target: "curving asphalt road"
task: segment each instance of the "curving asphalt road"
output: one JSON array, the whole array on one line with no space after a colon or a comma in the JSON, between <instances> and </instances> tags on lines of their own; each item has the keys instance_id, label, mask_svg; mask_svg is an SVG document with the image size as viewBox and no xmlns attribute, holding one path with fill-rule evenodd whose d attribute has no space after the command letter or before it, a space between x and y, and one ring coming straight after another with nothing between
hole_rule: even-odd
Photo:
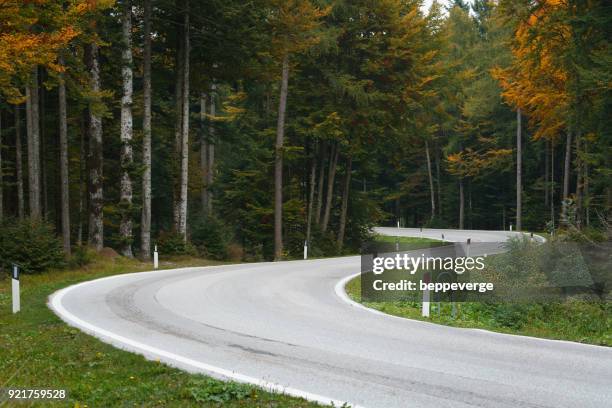
<instances>
[{"instance_id":1,"label":"curving asphalt road","mask_svg":"<svg viewBox=\"0 0 612 408\"><path fill-rule=\"evenodd\" d=\"M382 407L612 407L612 348L499 334L480 330L454 328L382 315L350 302L343 293L343 282L360 271L360 257L353 256L318 260L231 265L158 271L121 275L83 283L56 292L50 299L50 306L65 321L114 345L187 370L251 383L324 403L350 402L353 406ZM380 228L378 233L439 238L443 232L448 241L505 241L513 232L431 230Z\"/></svg>"}]
</instances>

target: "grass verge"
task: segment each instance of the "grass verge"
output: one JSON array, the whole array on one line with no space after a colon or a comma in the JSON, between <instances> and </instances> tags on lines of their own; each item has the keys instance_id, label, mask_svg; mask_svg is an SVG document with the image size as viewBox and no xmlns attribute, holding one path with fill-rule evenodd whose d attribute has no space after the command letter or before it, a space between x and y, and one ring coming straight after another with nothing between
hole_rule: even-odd
<instances>
[{"instance_id":1,"label":"grass verge","mask_svg":"<svg viewBox=\"0 0 612 408\"><path fill-rule=\"evenodd\" d=\"M22 275L21 284L22 311L14 316L11 312L10 281L5 273L0 278L0 388L28 388L65 389L68 394L68 400L53 402L45 401L44 406L105 407L119 406L176 407L218 407L314 407L319 405L301 399L273 393L248 385L219 381L203 375L190 374L158 362L145 360L142 356L117 349L65 324L46 305L48 296L56 290L79 282L122 273L150 270L152 265L120 257L110 258L97 257L92 264L78 270L51 271L40 275ZM211 265L215 262L192 258L177 258L160 264L161 268L172 268ZM0 398L0 406L9 406L7 401L3 404Z\"/></svg>"},{"instance_id":2,"label":"grass verge","mask_svg":"<svg viewBox=\"0 0 612 408\"><path fill-rule=\"evenodd\" d=\"M456 316L452 318L452 306L449 302L433 303L431 318L421 317L421 304L417 302L396 301L390 302L361 302L361 279L357 277L348 282L345 289L351 299L373 309L392 315L457 327L486 329L497 332L561 340L567 340L597 345L612 346L612 306L609 301L597 303L577 300L569 300L564 302L541 304L532 303L520 304L487 304L475 302L456 303Z\"/></svg>"}]
</instances>

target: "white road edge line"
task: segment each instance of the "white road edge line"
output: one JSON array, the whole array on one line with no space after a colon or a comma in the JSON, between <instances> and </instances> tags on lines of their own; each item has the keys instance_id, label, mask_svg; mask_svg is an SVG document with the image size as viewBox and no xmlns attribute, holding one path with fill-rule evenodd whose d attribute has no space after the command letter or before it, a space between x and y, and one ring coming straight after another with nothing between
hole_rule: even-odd
<instances>
[{"instance_id":1,"label":"white road edge line","mask_svg":"<svg viewBox=\"0 0 612 408\"><path fill-rule=\"evenodd\" d=\"M245 375L198 361L133 340L93 325L77 317L64 308L62 300L66 294L78 287L87 285L98 281L111 279L123 276L149 272L138 272L107 277L81 283L64 288L50 295L48 305L64 322L116 347L123 346L126 350L140 354L149 360L151 356L159 357L161 361L172 365L179 364L188 366L207 373L233 380L237 382L252 384L270 392L298 397L317 403L342 407L347 405L353 408L366 408L346 401L342 401L291 387L287 387L266 380ZM184 269L197 269L195 268L180 268ZM153 272L162 272L158 270Z\"/></svg>"}]
</instances>

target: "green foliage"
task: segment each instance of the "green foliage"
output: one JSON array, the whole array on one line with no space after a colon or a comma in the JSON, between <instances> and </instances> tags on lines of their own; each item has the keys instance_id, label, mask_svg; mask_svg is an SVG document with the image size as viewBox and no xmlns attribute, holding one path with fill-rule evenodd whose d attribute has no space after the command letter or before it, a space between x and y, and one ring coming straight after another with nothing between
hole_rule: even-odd
<instances>
[{"instance_id":1,"label":"green foliage","mask_svg":"<svg viewBox=\"0 0 612 408\"><path fill-rule=\"evenodd\" d=\"M88 247L81 245L82 246L77 246L73 248L71 256L67 265L71 268L79 268L85 266L89 264L93 261L94 257L94 251Z\"/></svg>"},{"instance_id":2,"label":"green foliage","mask_svg":"<svg viewBox=\"0 0 612 408\"><path fill-rule=\"evenodd\" d=\"M52 226L45 222L27 219L23 220L5 220L0 226L0 261L5 267L9 267L12 262L16 263L22 267L22 273L31 274L43 272L51 268L56 268L64 265L64 257L61 242L56 236Z\"/></svg>"},{"instance_id":3,"label":"green foliage","mask_svg":"<svg viewBox=\"0 0 612 408\"><path fill-rule=\"evenodd\" d=\"M212 217L201 217L191 228L191 242L195 247L200 255L209 259L216 259L220 260L227 259L228 255L228 247L231 241L231 233L229 229L220 219Z\"/></svg>"},{"instance_id":4,"label":"green foliage","mask_svg":"<svg viewBox=\"0 0 612 408\"><path fill-rule=\"evenodd\" d=\"M201 380L192 380L188 389L190 393L197 402L203 403L208 402L225 403L236 400L242 400L248 398L251 394L253 392L251 386L234 382L223 382L212 379L205 379Z\"/></svg>"},{"instance_id":5,"label":"green foliage","mask_svg":"<svg viewBox=\"0 0 612 408\"><path fill-rule=\"evenodd\" d=\"M161 232L157 241L158 250L160 254L167 255L194 255L198 252L196 250L190 242L185 242L181 235L173 231Z\"/></svg>"}]
</instances>

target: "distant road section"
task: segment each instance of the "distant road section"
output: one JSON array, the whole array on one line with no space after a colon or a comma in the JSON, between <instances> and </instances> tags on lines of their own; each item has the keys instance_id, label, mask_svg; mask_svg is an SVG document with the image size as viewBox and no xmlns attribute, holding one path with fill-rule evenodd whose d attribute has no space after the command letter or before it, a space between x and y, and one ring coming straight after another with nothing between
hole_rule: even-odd
<instances>
[{"instance_id":1,"label":"distant road section","mask_svg":"<svg viewBox=\"0 0 612 408\"><path fill-rule=\"evenodd\" d=\"M612 402L612 348L500 334L480 330L455 328L383 315L349 303L339 284L360 271L360 256L316 260L231 265L158 271L121 275L83 283L59 291L50 298L50 306L65 321L111 344L187 370L251 383L324 403L334 402L337 406L346 401L354 406L373 407L555 407L603 408ZM453 241L502 242L517 233L499 231L477 231L377 228L379 234L423 237Z\"/></svg>"}]
</instances>

